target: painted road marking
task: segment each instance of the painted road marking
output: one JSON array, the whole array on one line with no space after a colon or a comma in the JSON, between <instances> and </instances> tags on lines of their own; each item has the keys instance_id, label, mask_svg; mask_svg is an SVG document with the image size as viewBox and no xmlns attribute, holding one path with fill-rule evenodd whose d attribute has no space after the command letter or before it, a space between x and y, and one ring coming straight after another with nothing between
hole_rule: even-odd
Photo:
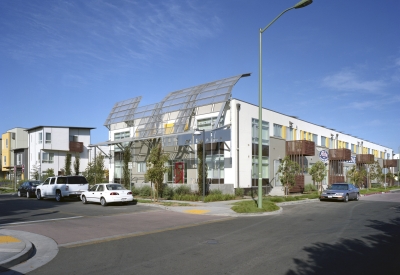
<instances>
[{"instance_id":1,"label":"painted road marking","mask_svg":"<svg viewBox=\"0 0 400 275\"><path fill-rule=\"evenodd\" d=\"M204 210L196 209L192 209L190 210L185 210L184 213L195 214L204 214L210 212L210 210Z\"/></svg>"},{"instance_id":2,"label":"painted road marking","mask_svg":"<svg viewBox=\"0 0 400 275\"><path fill-rule=\"evenodd\" d=\"M21 242L20 240L11 236L0 236L0 243L14 243Z\"/></svg>"},{"instance_id":3,"label":"painted road marking","mask_svg":"<svg viewBox=\"0 0 400 275\"><path fill-rule=\"evenodd\" d=\"M74 219L81 218L84 216L77 216L73 217L63 218L54 219L40 220L34 221L20 222L12 223L0 224L0 226L4 226L17 225L27 224L34 223L38 223L52 221L56 221L63 220Z\"/></svg>"},{"instance_id":4,"label":"painted road marking","mask_svg":"<svg viewBox=\"0 0 400 275\"><path fill-rule=\"evenodd\" d=\"M235 219L230 217L229 218L225 218L217 220L208 221L196 223L195 224L185 225L169 228L162 229L146 232L141 232L131 233L107 237L88 240L69 243L64 244L60 244L57 246L62 247L71 248L83 246L96 244L113 241L129 238L138 237L153 234L182 229L187 228L194 227L202 225L220 222Z\"/></svg>"}]
</instances>

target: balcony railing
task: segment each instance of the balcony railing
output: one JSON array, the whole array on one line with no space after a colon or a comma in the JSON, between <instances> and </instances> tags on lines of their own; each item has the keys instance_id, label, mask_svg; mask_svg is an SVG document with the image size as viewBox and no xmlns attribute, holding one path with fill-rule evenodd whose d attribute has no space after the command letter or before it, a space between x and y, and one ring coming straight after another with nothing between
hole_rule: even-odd
<instances>
[{"instance_id":1,"label":"balcony railing","mask_svg":"<svg viewBox=\"0 0 400 275\"><path fill-rule=\"evenodd\" d=\"M329 149L329 158L330 162L332 160L343 161L347 161L351 160L351 150L349 149L342 148L340 149Z\"/></svg>"},{"instance_id":2,"label":"balcony railing","mask_svg":"<svg viewBox=\"0 0 400 275\"><path fill-rule=\"evenodd\" d=\"M295 141L286 141L286 155L290 156L291 155L315 156L315 144L313 141L301 140L297 140Z\"/></svg>"},{"instance_id":3,"label":"balcony railing","mask_svg":"<svg viewBox=\"0 0 400 275\"><path fill-rule=\"evenodd\" d=\"M393 167L397 167L398 163L397 165L398 160L394 159L385 159L383 162L383 167L386 168Z\"/></svg>"},{"instance_id":4,"label":"balcony railing","mask_svg":"<svg viewBox=\"0 0 400 275\"><path fill-rule=\"evenodd\" d=\"M78 142L70 141L69 144L69 151L73 152L82 153L83 151L83 142Z\"/></svg>"},{"instance_id":5,"label":"balcony railing","mask_svg":"<svg viewBox=\"0 0 400 275\"><path fill-rule=\"evenodd\" d=\"M356 157L356 164L372 164L374 161L374 155L370 154L357 154Z\"/></svg>"}]
</instances>

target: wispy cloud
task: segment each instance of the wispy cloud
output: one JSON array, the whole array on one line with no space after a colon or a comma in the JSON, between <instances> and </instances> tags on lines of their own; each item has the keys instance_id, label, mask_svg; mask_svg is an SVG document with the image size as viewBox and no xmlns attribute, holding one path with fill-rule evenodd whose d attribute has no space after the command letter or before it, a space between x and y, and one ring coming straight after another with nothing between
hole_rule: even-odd
<instances>
[{"instance_id":1,"label":"wispy cloud","mask_svg":"<svg viewBox=\"0 0 400 275\"><path fill-rule=\"evenodd\" d=\"M5 2L0 3L0 9L7 9L7 16L0 20L0 29L6 30L0 38L0 51L18 61L30 64L47 66L61 63L72 68L79 67L86 71L105 69L104 74L121 72L121 68L142 68L155 62L159 63L169 59L173 52L180 51L189 51L197 48L200 43L218 34L221 29L221 23L218 17L212 13L214 7L206 7L202 1L180 1L176 0L154 1L143 1L129 0L112 2L104 0L90 0L86 1L30 1L21 3L17 1L13 4Z\"/></svg>"},{"instance_id":2,"label":"wispy cloud","mask_svg":"<svg viewBox=\"0 0 400 275\"><path fill-rule=\"evenodd\" d=\"M356 72L351 70L345 69L330 76L326 76L322 81L322 86L330 88L338 91L345 92L357 92L378 93L382 92L382 89L387 85L384 81L380 80L364 80L359 77Z\"/></svg>"}]
</instances>

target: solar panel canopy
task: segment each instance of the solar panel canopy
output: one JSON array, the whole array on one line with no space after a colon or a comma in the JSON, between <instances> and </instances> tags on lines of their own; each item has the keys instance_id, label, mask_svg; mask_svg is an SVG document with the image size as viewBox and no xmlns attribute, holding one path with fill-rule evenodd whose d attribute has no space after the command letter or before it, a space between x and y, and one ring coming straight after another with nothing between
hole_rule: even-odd
<instances>
[{"instance_id":1,"label":"solar panel canopy","mask_svg":"<svg viewBox=\"0 0 400 275\"><path fill-rule=\"evenodd\" d=\"M193 115L195 108L208 105L226 102L231 98L231 93L233 87L241 77L249 76L250 74L239 75L219 80L188 88L169 93L163 100L158 103L144 106L138 106L141 99L141 96L116 103L112 109L104 125L109 128L111 124L124 122L129 126L135 126L135 137L140 138L147 138L159 136L167 134L177 134L182 133L188 130L188 123L191 116Z\"/></svg>"}]
</instances>

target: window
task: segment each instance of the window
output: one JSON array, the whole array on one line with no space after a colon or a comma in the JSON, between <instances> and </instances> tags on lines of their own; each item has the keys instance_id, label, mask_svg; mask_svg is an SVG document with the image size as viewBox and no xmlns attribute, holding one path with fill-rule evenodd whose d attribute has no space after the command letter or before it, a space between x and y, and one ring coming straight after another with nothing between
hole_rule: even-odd
<instances>
[{"instance_id":1,"label":"window","mask_svg":"<svg viewBox=\"0 0 400 275\"><path fill-rule=\"evenodd\" d=\"M6 165L6 156L3 156L3 161L5 167Z\"/></svg>"},{"instance_id":2,"label":"window","mask_svg":"<svg viewBox=\"0 0 400 275\"><path fill-rule=\"evenodd\" d=\"M265 178L269 178L269 168L268 170L269 162L269 157L262 157L262 178L265 179ZM254 179L258 179L258 156L253 156L252 159L252 178Z\"/></svg>"},{"instance_id":3,"label":"window","mask_svg":"<svg viewBox=\"0 0 400 275\"><path fill-rule=\"evenodd\" d=\"M22 161L23 157L22 159L22 153L18 153L17 156L17 163L15 164L20 165L22 165Z\"/></svg>"},{"instance_id":4,"label":"window","mask_svg":"<svg viewBox=\"0 0 400 275\"><path fill-rule=\"evenodd\" d=\"M262 144L265 145L269 145L269 123L265 121L262 121ZM258 129L258 119L254 119L253 117L252 122L252 143L258 143L258 134L259 136Z\"/></svg>"},{"instance_id":5,"label":"window","mask_svg":"<svg viewBox=\"0 0 400 275\"><path fill-rule=\"evenodd\" d=\"M224 178L224 155L222 154L216 154L214 155L206 155L206 162L208 169L207 174L209 179L210 178L216 178L216 179L220 178Z\"/></svg>"},{"instance_id":6,"label":"window","mask_svg":"<svg viewBox=\"0 0 400 275\"><path fill-rule=\"evenodd\" d=\"M43 152L43 158L42 163L53 163L54 161L54 153L49 153Z\"/></svg>"},{"instance_id":7,"label":"window","mask_svg":"<svg viewBox=\"0 0 400 275\"><path fill-rule=\"evenodd\" d=\"M45 143L48 143L46 144L51 143L51 133L46 133L46 137L45 135L46 138Z\"/></svg>"},{"instance_id":8,"label":"window","mask_svg":"<svg viewBox=\"0 0 400 275\"><path fill-rule=\"evenodd\" d=\"M282 137L282 126L277 124L273 124L274 130L274 136L277 137Z\"/></svg>"},{"instance_id":9,"label":"window","mask_svg":"<svg viewBox=\"0 0 400 275\"><path fill-rule=\"evenodd\" d=\"M216 121L217 117L210 117L212 118L200 119L197 121L197 125L200 130L209 130L213 128L213 125Z\"/></svg>"},{"instance_id":10,"label":"window","mask_svg":"<svg viewBox=\"0 0 400 275\"><path fill-rule=\"evenodd\" d=\"M321 136L321 144L319 145L323 146L326 146L326 138L327 137Z\"/></svg>"},{"instance_id":11,"label":"window","mask_svg":"<svg viewBox=\"0 0 400 275\"><path fill-rule=\"evenodd\" d=\"M292 141L293 139L293 128L289 127L291 128L287 128L287 132L286 139L288 141Z\"/></svg>"},{"instance_id":12,"label":"window","mask_svg":"<svg viewBox=\"0 0 400 275\"><path fill-rule=\"evenodd\" d=\"M42 144L43 136L41 132L39 133L38 134L38 143L41 144Z\"/></svg>"},{"instance_id":13,"label":"window","mask_svg":"<svg viewBox=\"0 0 400 275\"><path fill-rule=\"evenodd\" d=\"M145 173L147 170L146 162L139 162L137 163L138 173Z\"/></svg>"},{"instance_id":14,"label":"window","mask_svg":"<svg viewBox=\"0 0 400 275\"><path fill-rule=\"evenodd\" d=\"M313 134L312 135L312 141L316 144L317 144L318 136L319 135Z\"/></svg>"},{"instance_id":15,"label":"window","mask_svg":"<svg viewBox=\"0 0 400 275\"><path fill-rule=\"evenodd\" d=\"M6 148L8 148L8 139L5 139Z\"/></svg>"}]
</instances>

